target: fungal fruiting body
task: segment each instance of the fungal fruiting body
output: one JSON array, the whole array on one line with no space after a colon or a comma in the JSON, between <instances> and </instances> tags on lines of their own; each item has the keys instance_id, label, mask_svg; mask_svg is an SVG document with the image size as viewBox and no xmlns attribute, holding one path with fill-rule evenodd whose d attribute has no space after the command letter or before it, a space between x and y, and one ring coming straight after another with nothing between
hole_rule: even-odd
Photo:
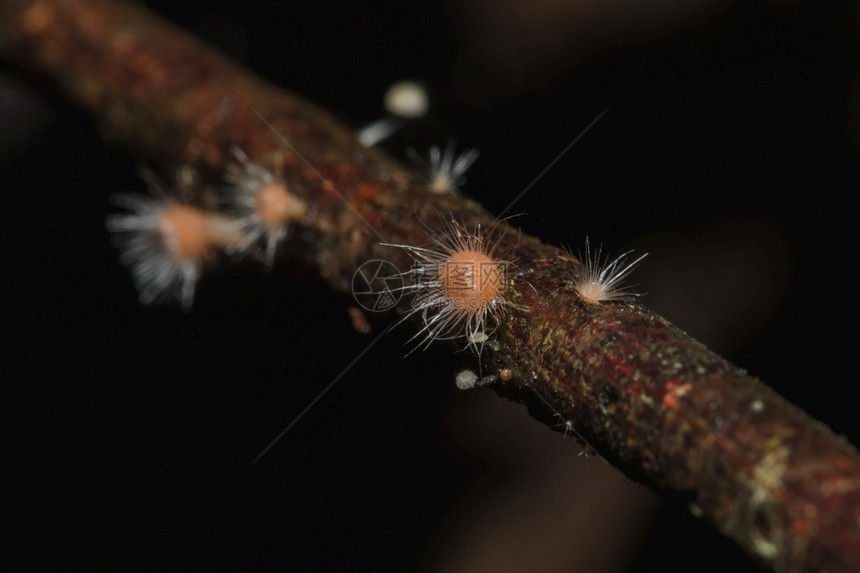
<instances>
[{"instance_id":1,"label":"fungal fruiting body","mask_svg":"<svg viewBox=\"0 0 860 573\"><path fill-rule=\"evenodd\" d=\"M419 168L423 169L429 181L429 187L432 192L438 194L457 194L460 188L465 182L465 173L478 158L479 152L475 149L469 149L455 157L455 142L450 140L443 152L438 146L431 147L427 161L413 149L409 148L407 152Z\"/></svg>"},{"instance_id":2,"label":"fungal fruiting body","mask_svg":"<svg viewBox=\"0 0 860 573\"><path fill-rule=\"evenodd\" d=\"M384 106L390 115L376 121L357 131L356 135L361 143L369 147L374 146L393 135L408 121L422 117L427 114L430 106L430 100L426 89L419 83L407 80L403 80L391 85L384 96Z\"/></svg>"},{"instance_id":3,"label":"fungal fruiting body","mask_svg":"<svg viewBox=\"0 0 860 573\"><path fill-rule=\"evenodd\" d=\"M599 246L593 254L586 237L585 256L580 253L575 264L575 273L572 279L572 285L585 303L590 304L596 304L602 302L628 300L639 295L630 291L628 287L621 286L624 280L639 264L648 254L646 253L627 264L627 257L632 251L626 252L610 261L607 256L604 260Z\"/></svg>"},{"instance_id":4,"label":"fungal fruiting body","mask_svg":"<svg viewBox=\"0 0 860 573\"><path fill-rule=\"evenodd\" d=\"M459 390L469 390L479 386L491 384L495 382L497 378L495 375L490 375L480 378L477 374L470 370L466 369L458 373L455 378L455 383Z\"/></svg>"},{"instance_id":5,"label":"fungal fruiting body","mask_svg":"<svg viewBox=\"0 0 860 573\"><path fill-rule=\"evenodd\" d=\"M391 85L386 92L384 98L384 105L388 112L398 117L410 119L419 118L426 115L430 106L430 101L427 91L420 83L409 80L402 80Z\"/></svg>"},{"instance_id":6,"label":"fungal fruiting body","mask_svg":"<svg viewBox=\"0 0 860 573\"><path fill-rule=\"evenodd\" d=\"M239 167L229 170L226 176L229 186L225 202L237 211L235 221L244 237L230 250L245 253L262 239L264 245L264 260L267 267L272 267L277 246L286 236L289 223L303 219L307 213L307 206L303 201L289 191L285 182L281 176L251 161L244 152L234 147L232 152L239 162Z\"/></svg>"},{"instance_id":7,"label":"fungal fruiting body","mask_svg":"<svg viewBox=\"0 0 860 573\"><path fill-rule=\"evenodd\" d=\"M455 378L456 387L461 390L466 390L474 388L480 377L473 371L466 369L458 373Z\"/></svg>"},{"instance_id":8,"label":"fungal fruiting body","mask_svg":"<svg viewBox=\"0 0 860 573\"><path fill-rule=\"evenodd\" d=\"M508 262L495 258L494 253L498 244L483 237L479 224L470 232L460 223L453 219L442 234L433 234L431 246L390 245L408 250L414 262L410 270L401 274L406 283L403 290L414 295L410 309L403 320L416 316L421 316L423 327L409 340L419 340L417 346L426 348L435 340L465 338L468 346L480 355L484 344L503 320L508 309L516 306L506 297Z\"/></svg>"},{"instance_id":9,"label":"fungal fruiting body","mask_svg":"<svg viewBox=\"0 0 860 573\"><path fill-rule=\"evenodd\" d=\"M129 213L108 216L106 223L107 229L115 235L115 243L121 252L120 261L129 267L142 304L152 304L173 299L178 300L184 310L190 309L194 296L196 284L200 277L204 262L212 256L217 248L225 248L242 238L234 224L222 215L211 213L167 197L153 197L135 194L122 194L113 198L116 205L127 208Z\"/></svg>"}]
</instances>

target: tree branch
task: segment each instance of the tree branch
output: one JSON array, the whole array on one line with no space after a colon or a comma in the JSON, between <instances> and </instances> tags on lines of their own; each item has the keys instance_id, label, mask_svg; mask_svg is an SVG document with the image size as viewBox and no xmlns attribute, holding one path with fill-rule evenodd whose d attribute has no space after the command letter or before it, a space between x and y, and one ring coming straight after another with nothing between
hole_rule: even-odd
<instances>
[{"instance_id":1,"label":"tree branch","mask_svg":"<svg viewBox=\"0 0 860 573\"><path fill-rule=\"evenodd\" d=\"M497 220L480 206L465 198L430 193L423 178L357 142L351 131L326 113L293 94L275 88L230 63L190 36L134 5L109 0L5 0L0 11L0 51L7 59L51 75L69 96L96 116L106 135L139 151L166 170L187 164L220 181L233 144L255 159L281 151L281 144L261 116L296 149L284 157L286 183L308 204L310 216L296 231L288 247L317 270L338 291L348 291L356 268L370 259L386 259L403 269L411 265L408 253L379 243L423 244L426 229L442 229L450 212L467 224L499 225L498 257L515 262L515 303L521 307L488 344L482 357L488 373L510 368L513 379L494 385L499 393L521 399L535 391L626 474L686 499L695 515L703 515L760 561L779 571L860 571L860 457L854 447L752 377L716 355L664 319L633 302L587 305L570 285L574 258Z\"/></svg>"}]
</instances>

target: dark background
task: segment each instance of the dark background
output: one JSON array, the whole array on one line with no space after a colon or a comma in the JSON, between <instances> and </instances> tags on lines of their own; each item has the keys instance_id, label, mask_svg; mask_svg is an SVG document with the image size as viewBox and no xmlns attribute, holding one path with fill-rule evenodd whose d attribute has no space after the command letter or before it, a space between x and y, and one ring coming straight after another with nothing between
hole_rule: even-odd
<instances>
[{"instance_id":1,"label":"dark background","mask_svg":"<svg viewBox=\"0 0 860 573\"><path fill-rule=\"evenodd\" d=\"M141 306L104 228L111 193L143 190L134 156L101 140L91 119L22 71L2 63L0 186L6 201L1 212L5 265L3 403L9 410L8 490L18 542L40 540L31 564L54 558L123 570L246 569L279 570L431 570L438 531L450 508L463 500L464 482L504 480L505 462L466 461L446 411L464 397L453 385L454 374L475 359L442 347L404 357L409 326L383 338L252 468L249 462L371 342L350 327L347 295L333 293L312 272L287 259L267 275L252 261L213 270L200 285L192 312ZM381 146L405 161L405 147L442 144L450 137L481 151L465 192L499 213L608 105L611 110L515 206L515 225L548 241L581 248L587 235L614 253L631 248L652 253L635 276L644 302L850 439L858 441L852 360L856 352L857 127L858 15L844 2L738 3L716 13L708 21L643 38L606 38L558 69L516 74L496 92L476 99L458 85L456 70L469 70L469 35L453 18L457 11L432 3L245 2L183 10L166 1L152 1L152 8L199 34L266 78L305 96L357 128L382 116L381 95L392 82L408 77L425 80L433 97L433 113ZM672 504L658 518L632 570L756 570L739 549ZM475 431L494 433L475 416ZM547 429L545 440L562 439Z\"/></svg>"}]
</instances>

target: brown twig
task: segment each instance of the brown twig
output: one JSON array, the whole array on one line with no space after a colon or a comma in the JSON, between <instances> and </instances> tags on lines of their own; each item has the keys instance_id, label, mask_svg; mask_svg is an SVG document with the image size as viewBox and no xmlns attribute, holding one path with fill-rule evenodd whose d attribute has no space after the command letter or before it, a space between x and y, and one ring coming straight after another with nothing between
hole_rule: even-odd
<instances>
[{"instance_id":1,"label":"brown twig","mask_svg":"<svg viewBox=\"0 0 860 573\"><path fill-rule=\"evenodd\" d=\"M860 571L860 458L855 448L759 382L702 346L664 319L633 302L586 305L570 285L572 257L502 223L499 257L516 262L514 297L523 310L514 312L484 352L485 369L511 368L513 379L495 386L501 394L535 391L624 472L686 499L695 514L705 516L759 560L779 571ZM368 259L386 259L406 269L410 263L407 253L379 243L421 244L427 228L440 229L451 212L469 224L493 225L493 216L468 199L430 194L423 179L374 150L360 146L350 131L326 113L294 95L272 87L219 56L183 32L129 3L101 0L5 0L0 11L0 50L7 59L52 75L70 97L95 114L107 136L124 142L165 169L188 164L218 177L228 161L229 147L236 144L251 157L264 157L282 149L263 117L296 149L284 157L288 184L308 203L310 217L292 239L292 247L338 291L347 291L356 268Z\"/></svg>"}]
</instances>

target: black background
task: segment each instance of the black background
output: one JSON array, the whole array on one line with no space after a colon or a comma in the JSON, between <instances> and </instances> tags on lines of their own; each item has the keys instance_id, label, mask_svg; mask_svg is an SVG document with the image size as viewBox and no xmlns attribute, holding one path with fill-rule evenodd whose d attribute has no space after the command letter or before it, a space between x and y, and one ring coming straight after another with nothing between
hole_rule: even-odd
<instances>
[{"instance_id":1,"label":"black background","mask_svg":"<svg viewBox=\"0 0 860 573\"><path fill-rule=\"evenodd\" d=\"M200 285L193 311L142 307L103 226L112 192L145 190L132 155L101 140L91 119L19 70L2 65L7 145L0 168L5 266L3 402L9 412L8 495L18 511L8 513L21 540L40 540L32 563L61 556L71 562L129 570L175 570L191 568L290 570L415 570L429 564L427 545L464 479L450 459L455 443L441 430L447 405L461 399L452 383L454 373L474 360L443 347L405 357L406 330L384 337L252 468L250 462L371 340L352 330L346 310L353 303L293 261L284 261L267 275L252 261L213 270ZM432 3L368 3L345 7L333 2L237 3L183 10L160 0L150 6L200 35L274 83L301 93L357 128L381 116L381 95L392 82L406 77L426 80L435 99L432 115L381 146L402 160L407 144L423 149L453 137L483 154L468 175L467 193L498 213L608 105L611 110L516 204L516 224L528 233L579 248L587 235L615 253L632 247L652 254L634 278L650 306L841 433L857 440L852 362L856 352L857 188L856 149L857 15L839 2L735 5L693 30L601 50L562 75L511 99L477 106L458 98L449 75L461 42L443 9ZM756 570L738 549L677 507L668 507L653 528L633 569Z\"/></svg>"}]
</instances>

